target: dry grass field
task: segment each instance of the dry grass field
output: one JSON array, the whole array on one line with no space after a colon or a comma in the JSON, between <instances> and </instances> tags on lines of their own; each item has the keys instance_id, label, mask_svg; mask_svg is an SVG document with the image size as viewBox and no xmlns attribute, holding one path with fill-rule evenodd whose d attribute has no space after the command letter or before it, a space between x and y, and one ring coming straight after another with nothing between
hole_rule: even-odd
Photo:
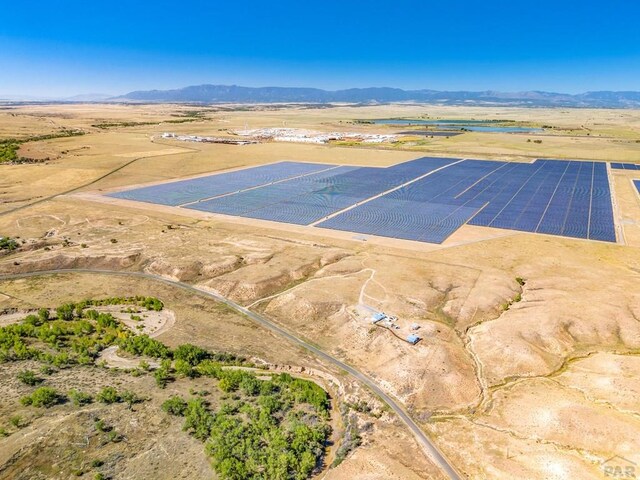
<instances>
[{"instance_id":1,"label":"dry grass field","mask_svg":"<svg viewBox=\"0 0 640 480\"><path fill-rule=\"evenodd\" d=\"M616 221L622 234L618 245L465 225L441 246L372 238L366 242L326 230L275 225L121 201L105 201L100 195L109 189L285 160L384 166L425 155L529 161L538 157L640 162L640 110L541 109L402 106L307 108L286 106L241 108L164 105L32 105L0 108L0 137L27 137L64 128L85 130L86 135L22 144L23 155L51 157L46 163L0 166L0 235L17 238L21 247L10 253L0 253L0 274L69 268L92 268L145 271L211 289L271 319L372 377L385 391L400 400L456 468L467 478L508 479L604 478L603 462L616 455L640 465L640 197L631 182L640 172L617 171L612 174ZM0 309L27 308L81 298L133 294L158 296L175 315L175 325L158 337L170 347L187 342L339 378L340 387L332 391L338 404L363 400L378 408L379 402L357 383L309 354L213 302L157 283L86 274L65 275L0 282ZM156 138L163 132L219 136L231 129L287 126L329 131L394 132L398 127L353 123L357 119L421 117L514 120L534 126L552 126L542 134L466 133L456 137L427 139L424 143L348 147L270 142L244 146L188 143ZM325 479L443 478L401 422L387 411L379 418L358 414L364 442L337 467L323 473ZM144 411L154 426L158 441L132 436L119 478L198 477L209 468L200 443L178 432L180 424L166 424ZM363 304L419 325L423 341L413 346L372 324L362 308ZM33 420L30 433L43 436L60 421L70 438L82 422L62 413ZM195 111L201 112L195 122L167 123ZM153 124L99 128L94 124L140 122ZM146 468L137 471L133 459L144 451ZM167 462L167 452L195 452ZM11 436L0 441L7 445L29 439ZM145 378L133 380L146 392ZM337 436L345 431L336 419ZM46 452L57 453L54 440Z\"/></svg>"}]
</instances>

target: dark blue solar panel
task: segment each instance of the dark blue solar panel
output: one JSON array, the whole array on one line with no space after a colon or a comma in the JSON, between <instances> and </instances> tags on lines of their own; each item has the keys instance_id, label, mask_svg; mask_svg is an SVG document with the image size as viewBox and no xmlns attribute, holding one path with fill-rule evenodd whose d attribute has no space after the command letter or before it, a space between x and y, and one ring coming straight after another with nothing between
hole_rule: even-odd
<instances>
[{"instance_id":1,"label":"dark blue solar panel","mask_svg":"<svg viewBox=\"0 0 640 480\"><path fill-rule=\"evenodd\" d=\"M616 163L614 162L610 164L612 169L633 170L640 170L640 164L622 163Z\"/></svg>"},{"instance_id":2,"label":"dark blue solar panel","mask_svg":"<svg viewBox=\"0 0 640 480\"><path fill-rule=\"evenodd\" d=\"M326 169L332 165L292 162L281 162L276 164L268 165L192 179L173 182L114 193L109 195L113 197L173 206L229 193L277 181Z\"/></svg>"},{"instance_id":3,"label":"dark blue solar panel","mask_svg":"<svg viewBox=\"0 0 640 480\"><path fill-rule=\"evenodd\" d=\"M336 168L274 184L268 185L238 193L199 202L185 206L188 208L203 211L233 215L248 216L252 212L280 202L288 201L331 183L333 178L357 169L357 167L339 167Z\"/></svg>"}]
</instances>

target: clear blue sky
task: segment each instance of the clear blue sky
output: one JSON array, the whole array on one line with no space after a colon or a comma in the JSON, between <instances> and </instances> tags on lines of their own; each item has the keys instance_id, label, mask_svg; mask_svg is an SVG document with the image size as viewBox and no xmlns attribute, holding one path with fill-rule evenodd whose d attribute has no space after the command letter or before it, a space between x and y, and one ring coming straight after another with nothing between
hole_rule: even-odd
<instances>
[{"instance_id":1,"label":"clear blue sky","mask_svg":"<svg viewBox=\"0 0 640 480\"><path fill-rule=\"evenodd\" d=\"M61 96L92 92L118 94L137 89L172 88L205 83L257 86L311 86L330 89L372 86L414 88L518 91L533 89L574 93L589 90L640 90L640 2L634 0L580 1L569 0L405 1L324 0L320 1L233 1L71 1L6 1L1 3L2 22L0 29L0 94Z\"/></svg>"}]
</instances>

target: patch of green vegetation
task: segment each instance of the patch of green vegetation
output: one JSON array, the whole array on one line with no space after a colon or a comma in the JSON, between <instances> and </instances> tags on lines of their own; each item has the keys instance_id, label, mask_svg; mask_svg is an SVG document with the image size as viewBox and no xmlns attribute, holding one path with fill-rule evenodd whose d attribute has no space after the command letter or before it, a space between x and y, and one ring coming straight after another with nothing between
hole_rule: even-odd
<instances>
[{"instance_id":1,"label":"patch of green vegetation","mask_svg":"<svg viewBox=\"0 0 640 480\"><path fill-rule=\"evenodd\" d=\"M0 163L14 162L18 157L17 153L21 142L11 139L13 140L4 140L0 141Z\"/></svg>"},{"instance_id":2,"label":"patch of green vegetation","mask_svg":"<svg viewBox=\"0 0 640 480\"><path fill-rule=\"evenodd\" d=\"M159 311L164 307L158 298L138 296L140 297L118 297L100 300L87 300L77 303L66 303L55 308L56 315L52 319L48 309L40 309L37 315L31 314L26 316L21 323L0 327L0 363L30 359L39 361L60 368L64 368L74 364L88 364L93 362L101 350L109 346L122 343L125 350L131 349L134 353L143 354L129 345L146 345L155 341L147 338L137 339L136 335L109 313L100 313L87 307L94 306L128 304L133 303L149 310ZM158 349L162 349L165 355L169 355L169 349L163 345L153 343ZM33 381L35 375L26 374L24 382Z\"/></svg>"},{"instance_id":3,"label":"patch of green vegetation","mask_svg":"<svg viewBox=\"0 0 640 480\"><path fill-rule=\"evenodd\" d=\"M187 123L204 120L204 118L184 118L182 119L178 119L166 120L162 122L164 123L177 124Z\"/></svg>"},{"instance_id":4,"label":"patch of green vegetation","mask_svg":"<svg viewBox=\"0 0 640 480\"><path fill-rule=\"evenodd\" d=\"M193 344L184 344L172 349L160 342L145 335L137 335L108 313L100 313L89 307L131 303L153 309L162 309L162 302L151 297L128 297L65 303L52 310L41 309L35 314L27 315L20 323L0 328L0 361L7 362L30 360L42 361L48 368L48 375L56 371L49 364L61 369L92 362L99 352L108 346L116 345L133 355L146 355L161 359L160 367L153 374L161 388L176 375L188 378L204 376L213 380L223 394L223 403L214 410L206 399L210 392L191 389L191 400L173 395L161 405L166 414L184 417L184 429L203 442L219 478L224 480L247 479L304 479L312 475L321 461L330 431L329 421L330 402L327 392L313 382L293 377L288 374L274 374L266 379L249 370L228 367L250 365L243 357L223 352L212 352ZM68 401L80 409L94 401L109 405L124 402L130 407L144 400L131 390L120 391L112 386L105 386L94 396L73 388L65 395L48 386L41 386L22 398L21 403L26 406L49 408ZM124 437L102 419L94 417L94 425L102 445L123 441ZM22 370L19 377L27 384L34 385L42 381L33 370Z\"/></svg>"},{"instance_id":5,"label":"patch of green vegetation","mask_svg":"<svg viewBox=\"0 0 640 480\"><path fill-rule=\"evenodd\" d=\"M207 401L200 397L187 400L177 396L170 397L162 406L167 413L185 418L184 429L206 444L206 451L212 458L214 468L220 478L228 480L274 478L279 479L304 479L310 476L324 453L324 446L331 429L326 421L329 413L329 401L326 392L312 382L294 378L287 374L276 375L270 380L259 380L252 372L211 368L213 363L208 361L203 371L219 380L218 387L225 392L238 392L237 400L225 402L215 413L210 410Z\"/></svg>"},{"instance_id":6,"label":"patch of green vegetation","mask_svg":"<svg viewBox=\"0 0 640 480\"><path fill-rule=\"evenodd\" d=\"M154 378L158 387L161 388L165 388L168 383L173 380L171 363L171 359L166 359L161 362L161 366L154 373Z\"/></svg>"},{"instance_id":7,"label":"patch of green vegetation","mask_svg":"<svg viewBox=\"0 0 640 480\"><path fill-rule=\"evenodd\" d=\"M17 240L7 237L0 237L0 251L6 250L7 251L12 251L19 247ZM1 144L0 147L1 149ZM1 151L0 154L1 156ZM1 159L0 162L2 161Z\"/></svg>"},{"instance_id":8,"label":"patch of green vegetation","mask_svg":"<svg viewBox=\"0 0 640 480\"><path fill-rule=\"evenodd\" d=\"M354 147L363 146L362 142L358 141L334 141L330 143L337 146L348 147Z\"/></svg>"},{"instance_id":9,"label":"patch of green vegetation","mask_svg":"<svg viewBox=\"0 0 640 480\"><path fill-rule=\"evenodd\" d=\"M66 400L65 396L59 393L53 388L44 386L37 389L30 395L25 396L20 399L21 403L26 406L32 406L40 408L49 408L60 403L62 403Z\"/></svg>"},{"instance_id":10,"label":"patch of green vegetation","mask_svg":"<svg viewBox=\"0 0 640 480\"><path fill-rule=\"evenodd\" d=\"M140 122L131 121L127 122L104 122L90 125L95 128L106 129L124 127L146 126L151 125L156 125L161 122Z\"/></svg>"},{"instance_id":11,"label":"patch of green vegetation","mask_svg":"<svg viewBox=\"0 0 640 480\"><path fill-rule=\"evenodd\" d=\"M89 394L83 392L76 389L73 389L68 392L68 397L72 403L76 406L81 406L91 404L94 398Z\"/></svg>"},{"instance_id":12,"label":"patch of green vegetation","mask_svg":"<svg viewBox=\"0 0 640 480\"><path fill-rule=\"evenodd\" d=\"M167 413L174 416L184 416L185 412L187 408L187 402L181 397L177 396L173 396L168 399L162 404L162 409Z\"/></svg>"},{"instance_id":13,"label":"patch of green vegetation","mask_svg":"<svg viewBox=\"0 0 640 480\"><path fill-rule=\"evenodd\" d=\"M135 122L137 121L117 122L103 122L91 125L92 127L102 129L104 130L116 128L158 125L162 123L178 124L187 123L204 120L205 118L198 115L192 115L186 114L177 119L173 119L157 121L153 122L149 121Z\"/></svg>"},{"instance_id":14,"label":"patch of green vegetation","mask_svg":"<svg viewBox=\"0 0 640 480\"><path fill-rule=\"evenodd\" d=\"M109 404L120 402L121 398L117 391L114 387L108 386L102 389L96 396L96 400L102 403Z\"/></svg>"},{"instance_id":15,"label":"patch of green vegetation","mask_svg":"<svg viewBox=\"0 0 640 480\"><path fill-rule=\"evenodd\" d=\"M64 129L58 132L49 134L33 136L23 139L11 138L0 140L0 163L38 163L42 161L30 158L22 157L17 156L20 145L25 143L52 139L84 135L86 133L81 130L74 130Z\"/></svg>"},{"instance_id":16,"label":"patch of green vegetation","mask_svg":"<svg viewBox=\"0 0 640 480\"><path fill-rule=\"evenodd\" d=\"M25 385L34 386L38 384L42 383L43 379L37 376L34 371L28 370L24 370L19 372L17 376L20 381Z\"/></svg>"},{"instance_id":17,"label":"patch of green vegetation","mask_svg":"<svg viewBox=\"0 0 640 480\"><path fill-rule=\"evenodd\" d=\"M19 415L15 415L10 417L9 421L15 428L19 429L23 428L28 425L28 423L24 418Z\"/></svg>"},{"instance_id":18,"label":"patch of green vegetation","mask_svg":"<svg viewBox=\"0 0 640 480\"><path fill-rule=\"evenodd\" d=\"M171 354L170 349L160 342L152 338L145 334L142 335L130 336L121 340L119 343L121 349L133 355L142 355L154 358L169 358Z\"/></svg>"}]
</instances>

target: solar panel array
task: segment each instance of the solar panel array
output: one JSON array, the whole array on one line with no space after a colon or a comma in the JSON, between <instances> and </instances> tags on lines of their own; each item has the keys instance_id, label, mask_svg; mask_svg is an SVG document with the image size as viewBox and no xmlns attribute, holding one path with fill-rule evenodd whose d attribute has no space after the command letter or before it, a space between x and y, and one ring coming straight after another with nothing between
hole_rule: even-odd
<instances>
[{"instance_id":1,"label":"solar panel array","mask_svg":"<svg viewBox=\"0 0 640 480\"><path fill-rule=\"evenodd\" d=\"M633 170L640 170L640 164L620 163L614 163L616 162L610 164L612 169Z\"/></svg>"},{"instance_id":2,"label":"solar panel array","mask_svg":"<svg viewBox=\"0 0 640 480\"><path fill-rule=\"evenodd\" d=\"M436 243L441 243L464 223L474 225L616 242L606 167L604 163L539 160L531 164L465 160L388 194L319 224L320 227L386 236L385 230L394 237Z\"/></svg>"},{"instance_id":3,"label":"solar panel array","mask_svg":"<svg viewBox=\"0 0 640 480\"><path fill-rule=\"evenodd\" d=\"M468 223L476 225L607 241L616 242L608 178L605 164L579 161L539 160L531 164L511 164L507 175L492 183L477 197L482 201L488 202L487 206ZM486 181L491 183L491 175Z\"/></svg>"},{"instance_id":4,"label":"solar panel array","mask_svg":"<svg viewBox=\"0 0 640 480\"><path fill-rule=\"evenodd\" d=\"M332 229L440 244L465 223L473 225L615 242L616 237L606 163L541 159L531 163L514 163L494 161L425 157L384 168L336 166L294 162L285 162L188 180L174 182L111 194L115 197L183 207L208 212Z\"/></svg>"}]
</instances>

